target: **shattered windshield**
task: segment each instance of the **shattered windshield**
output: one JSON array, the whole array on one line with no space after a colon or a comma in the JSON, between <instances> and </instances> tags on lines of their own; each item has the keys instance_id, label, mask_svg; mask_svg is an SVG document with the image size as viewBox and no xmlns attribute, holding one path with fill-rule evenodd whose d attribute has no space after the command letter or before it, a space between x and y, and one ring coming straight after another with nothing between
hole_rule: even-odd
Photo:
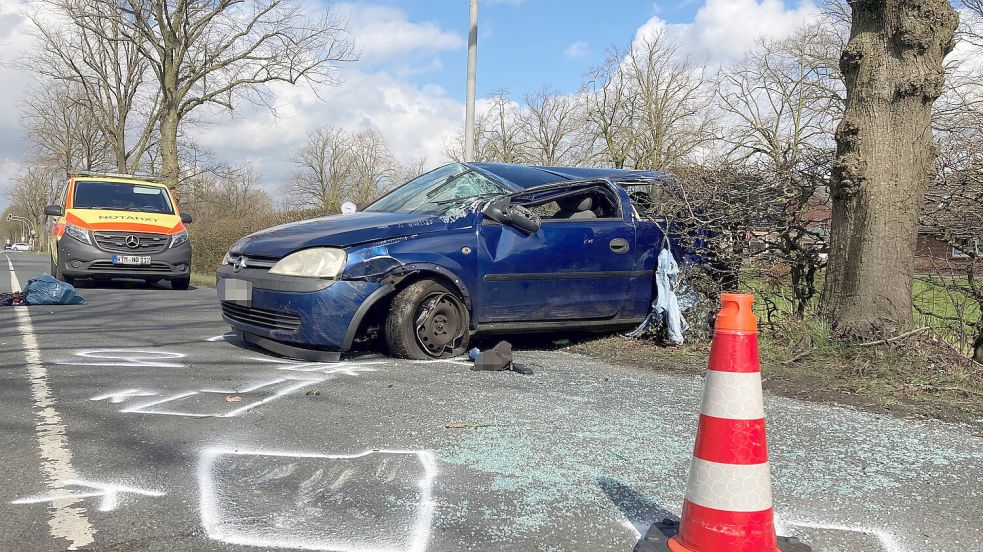
<instances>
[{"instance_id":1,"label":"shattered windshield","mask_svg":"<svg viewBox=\"0 0 983 552\"><path fill-rule=\"evenodd\" d=\"M390 212L403 213L440 214L471 199L493 195L506 194L507 190L464 165L455 163L440 167L405 184L367 207L364 211L373 212Z\"/></svg>"}]
</instances>

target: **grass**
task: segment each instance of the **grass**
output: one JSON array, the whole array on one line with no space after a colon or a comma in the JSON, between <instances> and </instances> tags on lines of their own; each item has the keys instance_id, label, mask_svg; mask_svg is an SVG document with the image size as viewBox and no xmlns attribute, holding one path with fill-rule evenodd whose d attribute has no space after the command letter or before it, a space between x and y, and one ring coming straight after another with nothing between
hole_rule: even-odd
<instances>
[{"instance_id":1,"label":"grass","mask_svg":"<svg viewBox=\"0 0 983 552\"><path fill-rule=\"evenodd\" d=\"M895 343L864 347L852 346L832 339L828 326L815 319L783 323L779 330L763 333L759 337L762 376L765 389L778 394L811 401L846 404L870 410L905 416L933 417L939 419L983 425L983 365L973 363L944 341L928 332ZM690 342L678 347L663 347L646 340L613 336L576 343L568 350L623 365L668 372L700 374L706 370L710 345L707 341Z\"/></svg>"},{"instance_id":2,"label":"grass","mask_svg":"<svg viewBox=\"0 0 983 552\"><path fill-rule=\"evenodd\" d=\"M202 287L215 288L215 274L213 273L191 272L191 284L197 287Z\"/></svg>"}]
</instances>

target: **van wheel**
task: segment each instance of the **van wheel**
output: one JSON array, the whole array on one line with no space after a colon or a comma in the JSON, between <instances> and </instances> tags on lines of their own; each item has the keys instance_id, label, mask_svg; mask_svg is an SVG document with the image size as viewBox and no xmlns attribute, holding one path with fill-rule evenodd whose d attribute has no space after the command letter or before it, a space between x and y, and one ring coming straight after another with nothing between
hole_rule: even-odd
<instances>
[{"instance_id":1,"label":"van wheel","mask_svg":"<svg viewBox=\"0 0 983 552\"><path fill-rule=\"evenodd\" d=\"M461 355L466 351L469 341L470 320L468 311L460 298L445 286L433 280L422 280L411 285L399 292L392 301L384 332L389 352L393 357L415 359L447 358Z\"/></svg>"},{"instance_id":2,"label":"van wheel","mask_svg":"<svg viewBox=\"0 0 983 552\"><path fill-rule=\"evenodd\" d=\"M56 263L52 259L51 264L51 274L57 279L70 285L74 286L76 282L74 277L71 277L64 275Z\"/></svg>"},{"instance_id":3,"label":"van wheel","mask_svg":"<svg viewBox=\"0 0 983 552\"><path fill-rule=\"evenodd\" d=\"M175 279L170 281L171 285L174 290L188 290L190 286L190 277L183 278Z\"/></svg>"}]
</instances>

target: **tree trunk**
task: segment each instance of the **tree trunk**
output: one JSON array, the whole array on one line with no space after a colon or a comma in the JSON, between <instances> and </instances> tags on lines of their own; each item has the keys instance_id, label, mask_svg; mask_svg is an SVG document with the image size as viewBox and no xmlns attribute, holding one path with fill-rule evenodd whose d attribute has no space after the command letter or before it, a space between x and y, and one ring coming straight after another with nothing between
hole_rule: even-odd
<instances>
[{"instance_id":1,"label":"tree trunk","mask_svg":"<svg viewBox=\"0 0 983 552\"><path fill-rule=\"evenodd\" d=\"M178 153L178 129L180 118L177 108L165 107L161 115L160 131L161 174L167 186L177 198L178 194L179 158Z\"/></svg>"},{"instance_id":2,"label":"tree trunk","mask_svg":"<svg viewBox=\"0 0 983 552\"><path fill-rule=\"evenodd\" d=\"M847 89L846 112L836 131L837 157L832 176L833 204L829 266L822 297L823 310L839 336L862 339L912 324L912 280L918 216L937 152L931 131L932 105L944 89L943 57L953 49L958 16L947 0L851 0L852 14L851 38L839 61Z\"/></svg>"}]
</instances>

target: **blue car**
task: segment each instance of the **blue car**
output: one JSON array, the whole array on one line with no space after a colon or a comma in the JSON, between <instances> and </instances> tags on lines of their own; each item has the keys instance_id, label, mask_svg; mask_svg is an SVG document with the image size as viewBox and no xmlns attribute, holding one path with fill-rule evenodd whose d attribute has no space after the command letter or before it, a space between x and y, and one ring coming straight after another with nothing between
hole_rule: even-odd
<instances>
[{"instance_id":1,"label":"blue car","mask_svg":"<svg viewBox=\"0 0 983 552\"><path fill-rule=\"evenodd\" d=\"M287 357L316 361L337 361L368 328L380 328L390 354L397 357L419 359L454 357L466 352L471 336L478 332L516 333L564 329L612 331L637 326L647 315L655 293L654 276L658 254L669 242L662 225L638 214L652 209L665 174L646 171L528 166L484 163L453 163L433 170L401 186L355 214L331 216L274 227L243 238L232 246L216 276L223 317L243 340Z\"/></svg>"}]
</instances>

